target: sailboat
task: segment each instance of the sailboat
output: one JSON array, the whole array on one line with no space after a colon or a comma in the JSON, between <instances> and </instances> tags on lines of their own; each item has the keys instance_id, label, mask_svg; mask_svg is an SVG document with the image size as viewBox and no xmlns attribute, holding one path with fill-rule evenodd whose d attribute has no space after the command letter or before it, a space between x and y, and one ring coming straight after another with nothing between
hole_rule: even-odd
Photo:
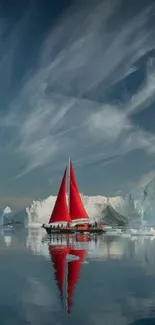
<instances>
[{"instance_id":1,"label":"sailboat","mask_svg":"<svg viewBox=\"0 0 155 325\"><path fill-rule=\"evenodd\" d=\"M75 289L77 285L80 274L81 266L86 256L87 252L87 250L82 248L81 249L77 249L68 245L67 246L63 245L50 245L49 247L49 251L51 258L51 260L55 270L55 277L60 294L60 298L62 303L66 310L67 314L71 313L71 309L73 304L73 297ZM70 254L76 257L78 259L67 262L66 260L67 254Z\"/></svg>"},{"instance_id":2,"label":"sailboat","mask_svg":"<svg viewBox=\"0 0 155 325\"><path fill-rule=\"evenodd\" d=\"M68 184L69 190L68 199L68 203L67 205L66 192L66 186L67 170L67 166L65 169L59 190L55 204L51 215L48 224L43 224L42 227L46 230L48 234L55 233L73 233L77 232L84 233L82 232L98 233L106 232L103 228L103 224L97 225L96 222L94 226L89 223L89 217L84 207L79 191L76 179L73 165L71 160L69 158L68 177Z\"/></svg>"}]
</instances>

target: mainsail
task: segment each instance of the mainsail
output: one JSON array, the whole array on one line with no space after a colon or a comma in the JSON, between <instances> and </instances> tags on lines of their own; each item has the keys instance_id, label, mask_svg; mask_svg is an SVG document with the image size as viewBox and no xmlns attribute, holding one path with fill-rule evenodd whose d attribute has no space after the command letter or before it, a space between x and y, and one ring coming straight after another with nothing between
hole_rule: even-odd
<instances>
[{"instance_id":1,"label":"mainsail","mask_svg":"<svg viewBox=\"0 0 155 325\"><path fill-rule=\"evenodd\" d=\"M67 168L66 168L63 176L61 184L57 198L55 204L53 211L50 218L49 223L58 222L56 223L67 222L71 222L71 220L68 209L67 205L66 196L66 174Z\"/></svg>"},{"instance_id":2,"label":"mainsail","mask_svg":"<svg viewBox=\"0 0 155 325\"><path fill-rule=\"evenodd\" d=\"M89 219L88 215L85 209L80 196L76 180L73 167L72 162L70 162L70 190L69 205L69 209L70 217L72 221L76 221L78 219Z\"/></svg>"}]
</instances>

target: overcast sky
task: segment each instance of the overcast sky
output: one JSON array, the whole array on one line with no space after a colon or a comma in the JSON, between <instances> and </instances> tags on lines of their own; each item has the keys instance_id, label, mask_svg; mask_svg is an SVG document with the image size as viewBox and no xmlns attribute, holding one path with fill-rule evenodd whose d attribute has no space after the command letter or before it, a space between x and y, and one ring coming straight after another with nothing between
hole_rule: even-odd
<instances>
[{"instance_id":1,"label":"overcast sky","mask_svg":"<svg viewBox=\"0 0 155 325\"><path fill-rule=\"evenodd\" d=\"M155 176L155 57L155 5L153 1L89 0L78 1L64 0L24 0L0 0L0 181L0 205L10 204L18 207L26 204L35 198L42 198L52 194L56 195L64 168L70 156L75 166L79 186L82 193L93 195L99 194L106 195L113 195L124 194L138 186L144 185Z\"/></svg>"}]
</instances>

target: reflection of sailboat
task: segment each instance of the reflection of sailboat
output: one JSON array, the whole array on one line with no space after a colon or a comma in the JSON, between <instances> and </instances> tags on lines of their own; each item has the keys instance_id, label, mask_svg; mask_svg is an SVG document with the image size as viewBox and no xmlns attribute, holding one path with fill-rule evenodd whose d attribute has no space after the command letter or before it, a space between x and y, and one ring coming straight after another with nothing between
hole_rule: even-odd
<instances>
[{"instance_id":1,"label":"reflection of sailboat","mask_svg":"<svg viewBox=\"0 0 155 325\"><path fill-rule=\"evenodd\" d=\"M70 254L80 257L78 258L80 259L72 261L68 263L68 278L67 303L67 313L70 313L73 301L73 296L75 288L75 287L77 284L79 278L81 267L81 262L83 262L86 256L86 249L71 249L70 252Z\"/></svg>"},{"instance_id":2,"label":"reflection of sailboat","mask_svg":"<svg viewBox=\"0 0 155 325\"><path fill-rule=\"evenodd\" d=\"M85 209L79 192L77 183L72 162L69 159L69 170L68 181L69 187L68 204L67 206L66 193L66 183L67 167L64 172L64 173L57 198L55 204L53 211L50 218L49 223L43 226L49 234L54 233L69 233L80 232L82 233L86 231L94 233L92 232L100 233L104 232L103 227L101 224L97 226L96 222L94 226L89 224L89 217Z\"/></svg>"},{"instance_id":3,"label":"reflection of sailboat","mask_svg":"<svg viewBox=\"0 0 155 325\"><path fill-rule=\"evenodd\" d=\"M76 242L87 242L91 241L92 238L90 237L86 234L82 234L78 233L77 235L76 233Z\"/></svg>"},{"instance_id":4,"label":"reflection of sailboat","mask_svg":"<svg viewBox=\"0 0 155 325\"><path fill-rule=\"evenodd\" d=\"M86 256L86 249L77 249L70 247L72 246L64 245L50 245L49 250L51 258L55 271L55 276L60 293L61 300L63 301L66 306L66 312L70 314L71 310L73 299L74 290L79 278L81 267L81 262L83 262ZM66 260L67 254L70 254L75 256L79 258L78 259L69 261L68 263ZM64 291L65 280L65 276L66 278L66 288ZM67 277L66 275L67 272Z\"/></svg>"},{"instance_id":5,"label":"reflection of sailboat","mask_svg":"<svg viewBox=\"0 0 155 325\"><path fill-rule=\"evenodd\" d=\"M65 268L66 257L69 252L69 249L71 249L67 246L53 245L49 247L49 251L51 256L51 258L55 271L55 277L59 288L60 294L61 299L63 299L64 284Z\"/></svg>"}]
</instances>

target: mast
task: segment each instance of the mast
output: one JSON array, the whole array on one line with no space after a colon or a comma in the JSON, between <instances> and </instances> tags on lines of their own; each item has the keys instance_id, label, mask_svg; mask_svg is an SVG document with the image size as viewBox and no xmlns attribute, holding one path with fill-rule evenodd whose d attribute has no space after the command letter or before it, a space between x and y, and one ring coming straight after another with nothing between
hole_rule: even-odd
<instances>
[{"instance_id":1,"label":"mast","mask_svg":"<svg viewBox=\"0 0 155 325\"><path fill-rule=\"evenodd\" d=\"M69 156L68 169L68 209L70 215L70 172L71 160Z\"/></svg>"}]
</instances>

